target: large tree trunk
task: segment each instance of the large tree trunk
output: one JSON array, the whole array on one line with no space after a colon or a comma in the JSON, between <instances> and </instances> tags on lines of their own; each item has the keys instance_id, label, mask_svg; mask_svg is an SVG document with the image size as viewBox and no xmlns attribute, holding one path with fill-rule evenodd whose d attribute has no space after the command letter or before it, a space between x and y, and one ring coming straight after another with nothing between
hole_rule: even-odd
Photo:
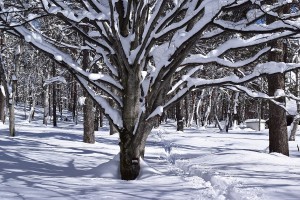
<instances>
[{"instance_id":1,"label":"large tree trunk","mask_svg":"<svg viewBox=\"0 0 300 200\"><path fill-rule=\"evenodd\" d=\"M144 151L145 142L147 137L151 130L146 128L149 127L150 122L146 123L145 114L140 114L141 103L144 101L141 98L141 89L139 84L141 76L135 72L129 72L125 78L124 76L124 84L125 86L123 99L124 97L123 116L123 123L124 129L120 131L120 168L121 178L124 180L132 180L136 179L139 174L140 170L140 158Z\"/></svg>"},{"instance_id":2,"label":"large tree trunk","mask_svg":"<svg viewBox=\"0 0 300 200\"><path fill-rule=\"evenodd\" d=\"M286 118L286 111L282 108L269 100L269 149L270 153L275 152L283 154L289 156L288 138ZM280 73L281 74L273 74L267 76L268 84L268 94L273 97L275 93L279 91L284 90L285 81L284 80L284 74ZM268 61L283 62L284 57L283 46L283 40L276 40L278 41L273 41L268 44L274 49L268 55ZM266 19L268 24L274 22L275 18L269 14ZM284 104L285 102L285 97L281 97L276 99L277 102ZM268 3L272 4L277 2L277 0L268 0ZM283 12L283 10L280 11Z\"/></svg>"},{"instance_id":3,"label":"large tree trunk","mask_svg":"<svg viewBox=\"0 0 300 200\"><path fill-rule=\"evenodd\" d=\"M269 100L269 149L270 153L275 152L281 153L288 156L289 155L288 138L286 118L286 111L282 108ZM275 92L282 90L284 90L284 74L274 74L267 76L268 84L268 92L270 96L274 96ZM282 61L281 53L274 51L269 54L269 61L278 61L278 62ZM275 100L279 103L285 103L285 97L280 97ZM273 42L275 46L279 49L281 48L279 41Z\"/></svg>"},{"instance_id":4,"label":"large tree trunk","mask_svg":"<svg viewBox=\"0 0 300 200\"><path fill-rule=\"evenodd\" d=\"M86 91L84 91L83 94L86 98L85 99L85 103L83 107L84 127L83 142L87 143L91 143L91 144L95 143L94 122L94 118L95 118L93 109L94 107L94 103L92 99ZM82 61L83 69L86 71L89 65L89 54L87 50L83 50L83 63Z\"/></svg>"},{"instance_id":5,"label":"large tree trunk","mask_svg":"<svg viewBox=\"0 0 300 200\"><path fill-rule=\"evenodd\" d=\"M83 107L84 127L83 142L88 143L95 143L94 125L94 120L93 105L93 101L88 95L85 91L84 94L85 98L86 97L84 106Z\"/></svg>"},{"instance_id":6,"label":"large tree trunk","mask_svg":"<svg viewBox=\"0 0 300 200\"><path fill-rule=\"evenodd\" d=\"M120 141L121 139L120 146L120 168L121 178L124 180L135 180L138 176L140 172L140 157L141 157L139 149L139 148L136 147L140 144L134 141L132 133L126 132L121 132L120 135Z\"/></svg>"},{"instance_id":7,"label":"large tree trunk","mask_svg":"<svg viewBox=\"0 0 300 200\"><path fill-rule=\"evenodd\" d=\"M140 172L140 159L144 157L146 140L157 120L157 118L152 118L151 120L147 121L146 121L144 113L140 118L140 122L134 133L125 131L120 133L120 168L121 178L124 180L133 180L137 178Z\"/></svg>"},{"instance_id":8,"label":"large tree trunk","mask_svg":"<svg viewBox=\"0 0 300 200\"><path fill-rule=\"evenodd\" d=\"M289 155L288 140L287 128L286 117L286 111L282 108L274 103L270 101L269 102L269 149L270 153L272 152L276 152L281 153L288 156ZM276 74L272 75L269 75L268 78L269 90L268 88L269 94L273 96L276 90L285 88L284 87L284 75L282 74ZM284 103L285 101L284 96L279 98L275 100L280 103Z\"/></svg>"}]
</instances>

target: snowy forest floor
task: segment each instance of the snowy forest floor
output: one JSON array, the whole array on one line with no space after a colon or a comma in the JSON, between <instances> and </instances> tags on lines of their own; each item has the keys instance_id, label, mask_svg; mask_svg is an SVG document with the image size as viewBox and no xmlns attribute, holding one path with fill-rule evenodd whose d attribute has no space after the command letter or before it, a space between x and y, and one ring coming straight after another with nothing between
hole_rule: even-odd
<instances>
[{"instance_id":1,"label":"snowy forest floor","mask_svg":"<svg viewBox=\"0 0 300 200\"><path fill-rule=\"evenodd\" d=\"M81 200L116 199L121 200L132 199L179 199L234 199L238 200L247 199L251 200L258 199L300 199L300 153L297 149L297 144L300 145L298 132L295 142L290 142L290 157L274 153L268 155L268 137L267 130L260 132L248 130L231 130L227 133L221 133L215 128L210 127L205 130L198 130L194 128L188 128L183 132L177 132L175 122L169 122L152 131L147 143L145 158L139 178L134 181L123 181L118 178L118 135L109 136L107 126L96 132L97 144L86 144L82 142L82 125L75 125L71 122L60 121L57 128L42 125L41 113L37 112L35 120L30 123L25 121L23 112L18 109L17 114L17 136L13 138L8 137L8 125L0 124L0 200L7 200L50 200Z\"/></svg>"}]
</instances>

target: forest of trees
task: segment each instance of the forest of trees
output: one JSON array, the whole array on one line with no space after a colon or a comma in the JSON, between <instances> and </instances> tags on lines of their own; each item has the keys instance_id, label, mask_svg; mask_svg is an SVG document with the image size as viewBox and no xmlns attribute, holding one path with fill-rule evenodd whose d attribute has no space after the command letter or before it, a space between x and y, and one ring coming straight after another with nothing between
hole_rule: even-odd
<instances>
[{"instance_id":1,"label":"forest of trees","mask_svg":"<svg viewBox=\"0 0 300 200\"><path fill-rule=\"evenodd\" d=\"M84 122L83 142L95 143L94 131L101 127L105 118L110 123L110 135L118 131L120 140L120 169L122 180L134 180L140 172L140 157L144 156L147 137L153 128L168 118L177 119L177 130L183 131L184 127L196 124L199 128L214 123L224 132L249 118L268 119L270 151L289 155L288 139L294 140L299 118L297 112L290 113L288 108L300 100L299 79L299 47L300 13L298 0L150 0L141 1L133 0L0 0L0 41L1 45L0 64L0 120L4 123L9 123L11 137L15 135L14 108L16 104L24 104L24 116L29 122L34 119L35 106L44 107L44 124L57 126L57 120L72 120L78 124L78 113L83 112ZM294 120L290 138L288 138L286 118L291 114ZM63 109L72 112L72 119L63 116ZM220 121L225 121L225 127L221 125Z\"/></svg>"}]
</instances>

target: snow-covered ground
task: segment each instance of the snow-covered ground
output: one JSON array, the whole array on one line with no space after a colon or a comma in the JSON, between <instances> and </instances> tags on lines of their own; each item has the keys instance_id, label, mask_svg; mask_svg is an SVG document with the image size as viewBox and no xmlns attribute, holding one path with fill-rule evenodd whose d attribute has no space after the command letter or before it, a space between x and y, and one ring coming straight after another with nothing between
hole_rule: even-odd
<instances>
[{"instance_id":1,"label":"snow-covered ground","mask_svg":"<svg viewBox=\"0 0 300 200\"><path fill-rule=\"evenodd\" d=\"M169 122L154 130L150 136L147 144L145 159L142 163L142 171L137 181L123 181L118 179L118 135L109 136L107 127L102 128L99 132L96 132L97 144L83 144L82 139L82 125L75 126L72 122L59 122L57 128L43 126L37 112L37 119L30 124L23 120L23 112L17 112L17 136L13 138L9 137L7 125L0 124L0 200L44 200L42 199L65 200L131 199L173 199L184 200L191 199L234 199L238 200L247 199L251 200L258 199L300 199L300 153L297 149L297 144L300 145L298 133L297 137L298 141L289 143L291 156L287 157L279 154L268 154L268 138L267 131L257 132L244 129L221 133L215 128L209 128L205 130L187 129L183 132L177 132L174 122Z\"/></svg>"}]
</instances>

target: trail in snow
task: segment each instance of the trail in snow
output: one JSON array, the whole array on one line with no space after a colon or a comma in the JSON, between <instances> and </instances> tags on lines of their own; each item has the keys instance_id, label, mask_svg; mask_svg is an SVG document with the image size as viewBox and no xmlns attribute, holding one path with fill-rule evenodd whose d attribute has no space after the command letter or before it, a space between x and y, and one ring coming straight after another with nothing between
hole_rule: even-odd
<instances>
[{"instance_id":1,"label":"trail in snow","mask_svg":"<svg viewBox=\"0 0 300 200\"><path fill-rule=\"evenodd\" d=\"M192 199L212 199L221 200L230 199L243 200L250 199L248 200L264 199L262 194L261 189L257 188L245 189L240 189L243 187L243 183L237 179L228 174L221 173L217 171L206 166L201 165L201 163L197 164L190 163L190 157L182 154L182 149L189 147L177 145L175 141L166 139L165 135L169 133L163 128L159 128L155 133L160 143L164 149L165 153L165 158L169 164L169 169L171 173L182 177L187 183L192 185L196 190L197 188L197 193L194 193ZM174 134L186 134L181 132L175 132ZM194 132L199 130L193 130Z\"/></svg>"}]
</instances>

